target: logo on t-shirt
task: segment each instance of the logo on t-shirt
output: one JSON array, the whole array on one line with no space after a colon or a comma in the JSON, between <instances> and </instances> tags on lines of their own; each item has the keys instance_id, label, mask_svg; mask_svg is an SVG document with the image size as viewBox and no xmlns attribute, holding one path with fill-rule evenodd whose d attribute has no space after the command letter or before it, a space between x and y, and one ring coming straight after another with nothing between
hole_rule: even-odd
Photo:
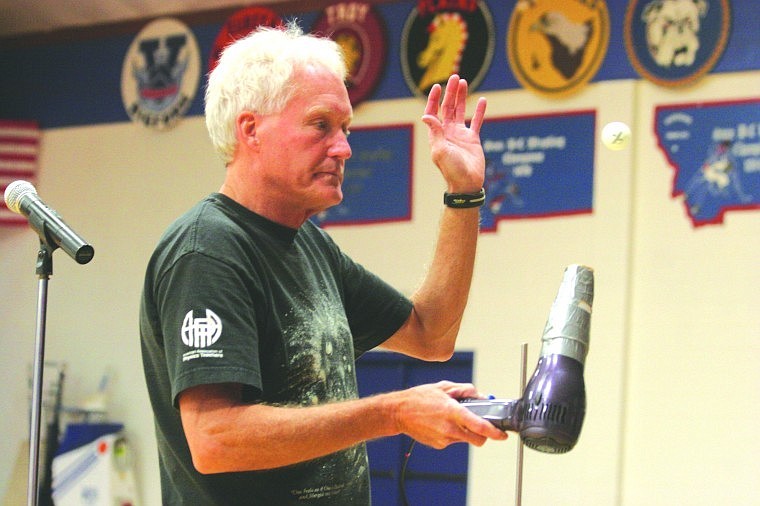
<instances>
[{"instance_id":1,"label":"logo on t-shirt","mask_svg":"<svg viewBox=\"0 0 760 506\"><path fill-rule=\"evenodd\" d=\"M218 315L209 309L206 309L206 317L195 318L193 310L189 311L184 318L181 330L181 337L184 344L190 347L198 349L207 347L217 342L221 335L222 331L222 322Z\"/></svg>"}]
</instances>

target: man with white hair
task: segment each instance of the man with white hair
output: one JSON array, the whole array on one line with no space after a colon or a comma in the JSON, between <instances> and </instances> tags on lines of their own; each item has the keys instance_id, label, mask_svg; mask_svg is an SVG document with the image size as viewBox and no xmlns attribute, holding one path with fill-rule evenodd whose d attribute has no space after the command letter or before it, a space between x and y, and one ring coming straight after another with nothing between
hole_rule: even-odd
<instances>
[{"instance_id":1,"label":"man with white hair","mask_svg":"<svg viewBox=\"0 0 760 506\"><path fill-rule=\"evenodd\" d=\"M206 94L206 120L212 142L226 164L226 175L219 191L206 197L169 227L149 261L142 298L140 324L145 374L155 419L164 504L245 505L329 504L366 505L370 503L368 463L364 441L402 433L438 449L459 441L479 445L490 439L505 439L507 435L460 405L459 398L479 396L473 385L444 382L358 399L353 360L377 346L426 360L445 360L451 357L470 288L483 193L484 159L479 137L486 104L480 98L469 126L464 123L467 82L452 75L444 96L438 84L431 90L423 118L429 130L432 157L448 185L435 255L420 289L409 299L352 260L308 218L341 201L345 161L352 155L347 138L353 113L344 82L346 72L339 46L329 39L304 34L293 24L283 29L262 28L227 47L210 77Z\"/></svg>"}]
</instances>

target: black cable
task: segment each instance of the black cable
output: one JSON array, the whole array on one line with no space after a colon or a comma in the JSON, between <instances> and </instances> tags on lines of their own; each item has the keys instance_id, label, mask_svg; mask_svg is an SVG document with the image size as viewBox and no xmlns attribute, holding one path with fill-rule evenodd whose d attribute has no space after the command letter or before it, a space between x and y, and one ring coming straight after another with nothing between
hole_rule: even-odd
<instances>
[{"instance_id":1,"label":"black cable","mask_svg":"<svg viewBox=\"0 0 760 506\"><path fill-rule=\"evenodd\" d=\"M409 506L406 490L405 483L407 466L414 447L416 442L413 438L407 451L404 455L402 466L400 473L399 482L400 493L403 506Z\"/></svg>"}]
</instances>

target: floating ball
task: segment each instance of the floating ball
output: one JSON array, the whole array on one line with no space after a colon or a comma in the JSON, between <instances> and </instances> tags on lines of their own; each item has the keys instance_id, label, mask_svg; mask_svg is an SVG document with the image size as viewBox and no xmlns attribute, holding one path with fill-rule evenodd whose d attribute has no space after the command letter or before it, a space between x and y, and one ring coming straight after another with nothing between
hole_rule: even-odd
<instances>
[{"instance_id":1,"label":"floating ball","mask_svg":"<svg viewBox=\"0 0 760 506\"><path fill-rule=\"evenodd\" d=\"M629 145L631 138L631 131L629 126L622 122L615 121L607 124L603 127L601 134L601 139L604 146L611 150L620 150L624 149Z\"/></svg>"}]
</instances>

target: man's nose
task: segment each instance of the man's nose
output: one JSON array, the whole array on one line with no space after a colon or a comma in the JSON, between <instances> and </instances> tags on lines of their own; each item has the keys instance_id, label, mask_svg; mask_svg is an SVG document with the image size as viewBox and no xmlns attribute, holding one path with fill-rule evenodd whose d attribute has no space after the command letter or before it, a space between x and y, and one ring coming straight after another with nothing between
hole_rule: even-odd
<instances>
[{"instance_id":1,"label":"man's nose","mask_svg":"<svg viewBox=\"0 0 760 506\"><path fill-rule=\"evenodd\" d=\"M349 143L347 138L347 134L343 132L339 132L336 137L330 149L329 155L333 157L337 157L341 159L345 160L349 159L352 155L352 151Z\"/></svg>"}]
</instances>

